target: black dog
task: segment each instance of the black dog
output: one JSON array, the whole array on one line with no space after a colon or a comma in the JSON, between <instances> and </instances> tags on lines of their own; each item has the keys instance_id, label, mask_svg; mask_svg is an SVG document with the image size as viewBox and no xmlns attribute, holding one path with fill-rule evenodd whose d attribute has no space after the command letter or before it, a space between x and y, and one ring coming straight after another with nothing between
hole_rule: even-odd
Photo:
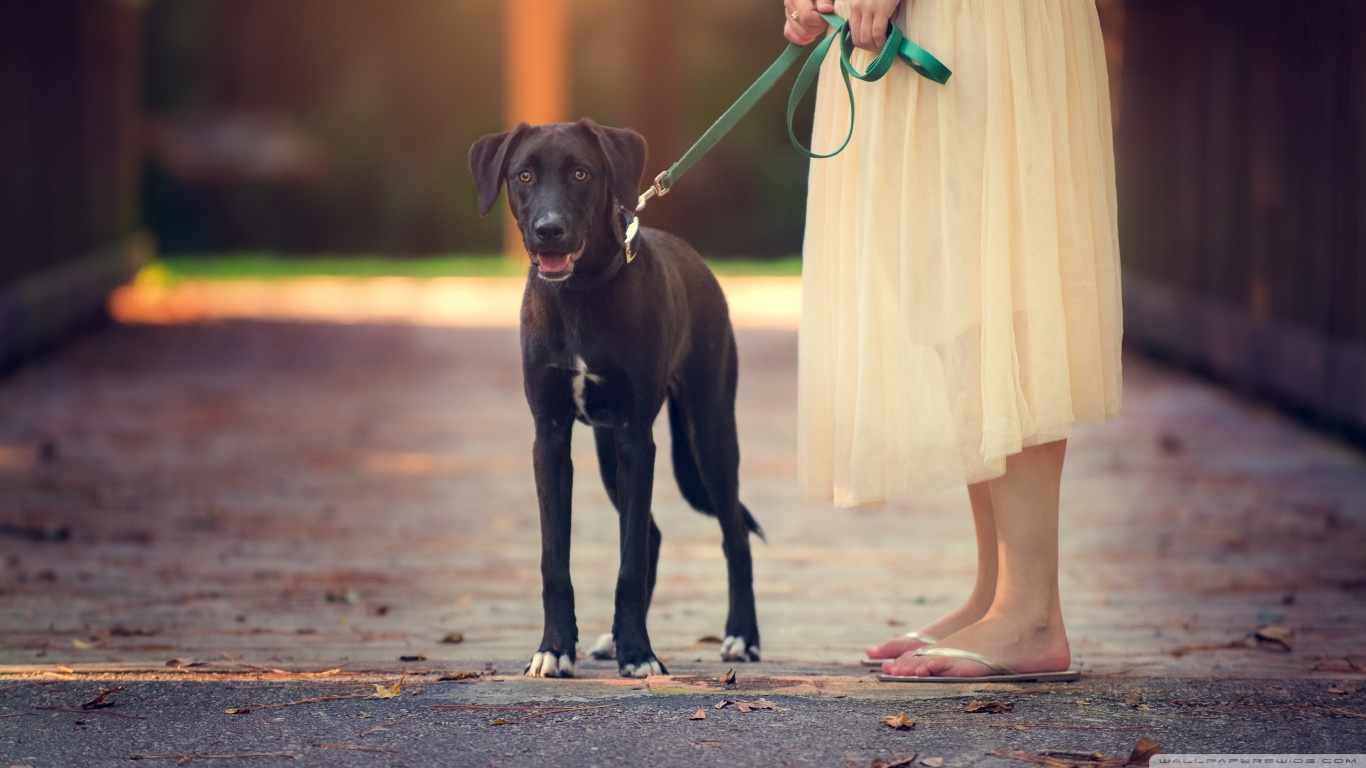
<instances>
[{"instance_id":1,"label":"black dog","mask_svg":"<svg viewBox=\"0 0 1366 768\"><path fill-rule=\"evenodd\" d=\"M661 535L650 513L655 449L651 427L667 399L676 479L689 505L720 520L729 578L729 608L722 660L758 660L760 649L754 602L749 533L764 534L738 498L739 452L734 411L737 376L736 349L724 294L698 254L682 240L657 230L641 229L627 249L625 229L634 208L647 150L643 138L629 130L606 128L587 121L531 127L523 123L509 132L482 137L471 146L469 161L478 192L481 215L490 212L504 183L531 262L521 310L521 344L525 392L535 424L533 458L541 524L544 635L524 674L543 677L572 676L576 655L577 630L569 565L572 471L569 440L575 419L593 428L602 481L619 515L621 552L612 635L603 635L591 653L598 658L616 657L622 677L666 673L651 648L645 622L654 587Z\"/></svg>"}]
</instances>

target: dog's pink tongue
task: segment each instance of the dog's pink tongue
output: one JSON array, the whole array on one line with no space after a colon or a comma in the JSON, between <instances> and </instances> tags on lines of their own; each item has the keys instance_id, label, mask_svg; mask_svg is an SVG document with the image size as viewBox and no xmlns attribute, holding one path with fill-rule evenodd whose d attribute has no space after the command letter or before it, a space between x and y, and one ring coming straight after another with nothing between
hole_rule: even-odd
<instances>
[{"instance_id":1,"label":"dog's pink tongue","mask_svg":"<svg viewBox=\"0 0 1366 768\"><path fill-rule=\"evenodd\" d=\"M556 273L564 271L567 267L569 262L569 254L542 254L538 256L539 270L544 273Z\"/></svg>"}]
</instances>

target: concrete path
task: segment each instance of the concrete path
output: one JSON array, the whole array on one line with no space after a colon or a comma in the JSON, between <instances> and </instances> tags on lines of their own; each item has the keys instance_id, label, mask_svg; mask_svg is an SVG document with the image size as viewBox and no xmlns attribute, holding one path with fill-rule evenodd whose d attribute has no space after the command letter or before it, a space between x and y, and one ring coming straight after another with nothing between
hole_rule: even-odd
<instances>
[{"instance_id":1,"label":"concrete path","mask_svg":"<svg viewBox=\"0 0 1366 768\"><path fill-rule=\"evenodd\" d=\"M681 501L665 459L657 469L655 514L665 535L650 634L673 677L621 681L610 663L584 664L579 681L525 681L516 676L540 637L537 512L530 470L531 425L521 390L516 333L505 317L482 323L437 323L414 317L335 316L291 323L160 315L144 307L138 323L112 325L0 381L0 757L42 757L77 718L92 732L120 719L32 707L78 707L105 686L127 684L122 712L160 699L182 701L191 732L228 728L222 708L373 689L405 677L409 710L433 703L622 702L622 726L644 734L662 723L712 727L731 710L690 725L685 716L731 695L716 683L726 588L718 528ZM1088 680L1058 694L1054 723L1082 723L1093 698L1118 717L1141 717L1135 731L1106 731L1105 753L1146 729L1199 746L1200 733L1223 733L1212 752L1295 744L1316 751L1366 752L1366 455L1257 404L1131 354L1125 361L1125 408L1117 422L1077 428L1065 470L1062 589L1075 658ZM878 683L853 664L864 645L918 626L965 596L974 564L966 493L937 494L876 510L844 511L800 502L794 488L795 333L790 328L795 282L762 285L756 310L732 294L740 322L742 494L769 536L756 550L756 581L766 661L740 669L743 696L782 696L795 734L843 711L868 731L833 731L823 751L751 752L740 764L827 765L896 757L874 713L946 711L993 690L1037 702L1038 687L945 686L926 690ZM582 645L609 627L617 558L616 517L599 485L590 436L581 430L575 443L574 570ZM1243 706L1216 716L1254 732L1272 710L1311 720L1318 735L1235 740L1183 706ZM962 765L1013 742L976 724L938 750ZM286 729L299 712L360 718L372 701L337 701L251 716L264 729ZM178 746L100 742L109 756L214 746L185 732ZM343 765L364 756L410 765L388 753L310 747L315 765ZM500 735L485 735L472 764L522 764L534 755L499 751ZM729 764L703 742L684 758L656 755L640 765ZM553 723L610 720L606 709L531 720L518 726L526 736ZM39 722L49 746L25 753L18 745ZM633 760L628 741L601 743L616 762ZM1159 696L1161 724L1128 698ZM454 672L475 673L474 682L436 682ZM201 694L183 693L186 682L211 682ZM594 764L588 748L564 764ZM660 423L656 439L667 458L667 429ZM480 735L490 726L460 710Z\"/></svg>"}]
</instances>

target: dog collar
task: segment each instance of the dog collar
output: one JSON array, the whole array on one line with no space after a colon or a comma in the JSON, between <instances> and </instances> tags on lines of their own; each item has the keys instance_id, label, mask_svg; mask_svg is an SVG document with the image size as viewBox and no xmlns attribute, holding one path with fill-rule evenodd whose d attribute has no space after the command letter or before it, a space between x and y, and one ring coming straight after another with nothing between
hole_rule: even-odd
<instances>
[{"instance_id":1,"label":"dog collar","mask_svg":"<svg viewBox=\"0 0 1366 768\"><path fill-rule=\"evenodd\" d=\"M581 279L573 275L558 285L565 290L580 292L590 290L603 284L616 275L624 265L632 261L636 255L638 249L636 238L639 228L639 221L635 214L617 203L613 224L618 237L622 243L622 248L615 254L611 263L600 274Z\"/></svg>"}]
</instances>

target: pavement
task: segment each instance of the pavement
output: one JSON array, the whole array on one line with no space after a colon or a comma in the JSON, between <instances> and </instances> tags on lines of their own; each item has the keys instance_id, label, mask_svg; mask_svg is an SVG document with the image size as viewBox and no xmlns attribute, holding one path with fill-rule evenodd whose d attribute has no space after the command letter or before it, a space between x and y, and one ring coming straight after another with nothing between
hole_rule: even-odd
<instances>
[{"instance_id":1,"label":"pavement","mask_svg":"<svg viewBox=\"0 0 1366 768\"><path fill-rule=\"evenodd\" d=\"M530 468L531 424L521 392L515 321L516 282L407 285L408 300L393 301L394 284L349 282L302 315L284 285L273 298L214 304L212 284L123 295L113 303L118 321L0 379L0 766L116 765L140 759L256 765L878 765L915 757L918 765L1120 765L1143 736L1171 752L1364 753L1366 742L1366 453L1278 412L1131 352L1125 356L1125 407L1117 421L1076 428L1063 478L1062 606L1082 682L1050 685L912 685L880 683L854 663L865 645L925 623L966 595L972 572L972 529L961 490L854 512L800 502L795 492L795 280L727 283L739 328L742 497L769 535L754 557L765 661L735 668L738 686L726 687L716 647L725 613L724 564L716 522L685 507L664 459L657 468L655 511L664 539L650 633L671 675L624 681L611 663L582 663L578 680L527 680L518 675L540 636L538 519ZM591 440L581 431L575 445L573 571L583 646L609 627L616 566L616 517L599 485ZM916 725L896 731L881 720L904 712ZM973 700L1011 706L1007 712L968 711ZM667 428L658 424L659 455L667 458ZM725 705L763 699L774 709Z\"/></svg>"}]
</instances>

